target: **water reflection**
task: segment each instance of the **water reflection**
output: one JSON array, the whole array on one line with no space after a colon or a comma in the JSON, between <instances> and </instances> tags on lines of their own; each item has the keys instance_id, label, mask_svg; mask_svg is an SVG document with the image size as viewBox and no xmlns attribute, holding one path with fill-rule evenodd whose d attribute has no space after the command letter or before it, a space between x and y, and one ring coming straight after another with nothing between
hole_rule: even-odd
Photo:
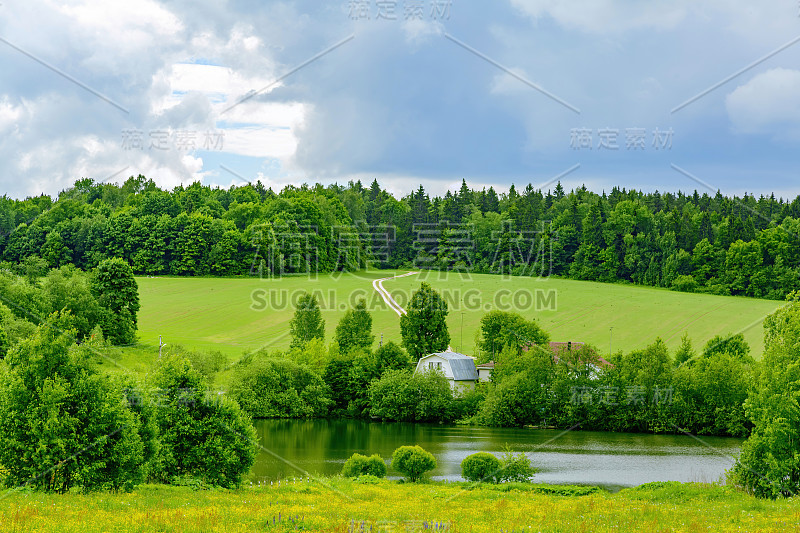
<instances>
[{"instance_id":1,"label":"water reflection","mask_svg":"<svg viewBox=\"0 0 800 533\"><path fill-rule=\"evenodd\" d=\"M742 443L741 439L704 437L701 442L688 436L631 434L598 432L537 430L504 428L489 428L397 423L373 423L349 420L260 420L255 423L261 445L282 459L267 452L260 452L252 472L252 480L275 480L302 474L298 468L313 474L331 475L339 472L344 461L355 452L366 454L378 453L387 460L396 447L407 444L418 444L435 455L439 466L433 473L434 479L460 480L460 463L468 454L483 451L500 455L506 443L515 450L527 452L533 463L540 470L535 481L558 484L572 483L600 485L611 489L654 481L715 481L731 467Z\"/></svg>"}]
</instances>

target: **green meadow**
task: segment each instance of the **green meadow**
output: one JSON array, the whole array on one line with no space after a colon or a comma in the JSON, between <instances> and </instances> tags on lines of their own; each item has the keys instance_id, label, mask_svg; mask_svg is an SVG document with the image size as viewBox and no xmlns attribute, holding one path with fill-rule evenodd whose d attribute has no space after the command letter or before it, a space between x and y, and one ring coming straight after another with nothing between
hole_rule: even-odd
<instances>
[{"instance_id":1,"label":"green meadow","mask_svg":"<svg viewBox=\"0 0 800 533\"><path fill-rule=\"evenodd\" d=\"M585 487L520 484L475 486L465 483L405 484L387 481L364 484L340 478L293 481L232 491L194 491L186 487L142 486L130 493L109 493L54 495L25 492L9 494L0 507L0 531L63 532L149 531L198 532L305 531L357 532L466 531L478 532L657 531L689 532L704 531L798 531L800 516L797 500L764 501L721 486L699 484L655 483L611 494Z\"/></svg>"},{"instance_id":2,"label":"green meadow","mask_svg":"<svg viewBox=\"0 0 800 533\"><path fill-rule=\"evenodd\" d=\"M487 310L498 309L518 312L527 318L536 318L554 341L574 341L592 343L603 353L640 349L660 336L673 351L686 331L697 349L716 335L742 332L756 358L760 358L763 347L762 320L782 304L776 301L678 292L654 288L559 279L429 272L419 274L383 282L401 306L407 307L410 296L423 279L441 292L451 306L448 319L452 349L474 355L480 319ZM142 348L157 347L159 334L168 346L181 345L188 348L220 351L231 357L259 348L282 349L289 346L289 323L294 311L293 300L304 291L312 291L319 296L326 325L326 340L330 340L340 317L360 298L366 298L373 317L373 330L377 339L400 341L399 317L372 288L373 280L407 272L380 271L351 274L287 277L277 279L137 277L140 293L139 338Z\"/></svg>"}]
</instances>

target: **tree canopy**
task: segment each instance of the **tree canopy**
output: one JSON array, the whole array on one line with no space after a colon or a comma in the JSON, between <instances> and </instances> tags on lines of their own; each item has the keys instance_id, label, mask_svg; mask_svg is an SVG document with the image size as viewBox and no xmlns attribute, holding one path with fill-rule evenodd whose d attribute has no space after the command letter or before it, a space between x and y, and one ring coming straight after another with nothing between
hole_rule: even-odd
<instances>
[{"instance_id":1,"label":"tree canopy","mask_svg":"<svg viewBox=\"0 0 800 533\"><path fill-rule=\"evenodd\" d=\"M411 298L407 313L400 317L400 323L403 345L410 356L417 359L425 355L435 352L445 351L449 345L450 337L446 322L448 311L447 303L438 292L433 289L428 283L422 282L420 288L414 292Z\"/></svg>"}]
</instances>

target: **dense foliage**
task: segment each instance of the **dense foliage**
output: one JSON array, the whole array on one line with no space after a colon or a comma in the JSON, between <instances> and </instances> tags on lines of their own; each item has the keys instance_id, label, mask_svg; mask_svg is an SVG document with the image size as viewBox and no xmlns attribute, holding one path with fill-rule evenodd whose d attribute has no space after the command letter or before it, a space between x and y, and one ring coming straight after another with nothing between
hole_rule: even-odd
<instances>
[{"instance_id":1,"label":"dense foliage","mask_svg":"<svg viewBox=\"0 0 800 533\"><path fill-rule=\"evenodd\" d=\"M118 258L101 260L92 279L92 288L99 304L104 311L101 318L101 324L104 336L114 344L130 344L134 342L137 325L137 314L140 307L138 293L138 287L129 264Z\"/></svg>"},{"instance_id":2,"label":"dense foliage","mask_svg":"<svg viewBox=\"0 0 800 533\"><path fill-rule=\"evenodd\" d=\"M86 490L109 489L128 489L142 481L144 476L145 450L139 433L140 419L121 401L122 395L105 376L98 375L87 365L84 351L75 347L72 337L61 329L69 321L59 320L54 314L28 339L15 346L0 365L0 467L6 471L4 482L10 487L25 486L50 492L68 492L73 486Z\"/></svg>"},{"instance_id":3,"label":"dense foliage","mask_svg":"<svg viewBox=\"0 0 800 533\"><path fill-rule=\"evenodd\" d=\"M453 392L445 376L439 372L431 371L417 373L406 370L389 370L369 385L370 412L372 416L387 420L410 422L448 421L454 418Z\"/></svg>"},{"instance_id":4,"label":"dense foliage","mask_svg":"<svg viewBox=\"0 0 800 533\"><path fill-rule=\"evenodd\" d=\"M482 317L480 335L478 346L482 357L481 362L495 359L495 354L507 346L512 346L518 351L533 345L546 346L550 339L548 334L534 321L525 319L517 313L495 310L487 313Z\"/></svg>"},{"instance_id":5,"label":"dense foliage","mask_svg":"<svg viewBox=\"0 0 800 533\"><path fill-rule=\"evenodd\" d=\"M51 313L60 313L63 325L73 332L77 341L81 342L99 334L114 344L126 344L134 341L137 326L136 317L139 308L138 287L127 264L119 260L106 260L94 272L83 272L71 265L41 272L41 276L30 279L0 269L0 328L6 336L6 348L31 336L36 326L42 324Z\"/></svg>"},{"instance_id":6,"label":"dense foliage","mask_svg":"<svg viewBox=\"0 0 800 533\"><path fill-rule=\"evenodd\" d=\"M386 476L387 470L386 464L382 458L378 455L374 454L369 457L355 452L350 458L346 460L343 466L342 473L343 477L358 477L364 475L374 476L378 478L382 478Z\"/></svg>"},{"instance_id":7,"label":"dense foliage","mask_svg":"<svg viewBox=\"0 0 800 533\"><path fill-rule=\"evenodd\" d=\"M374 182L366 189L359 181L346 185L288 187L277 194L258 183L229 189L210 188L197 183L167 191L158 188L154 182L138 175L120 186L81 179L55 199L45 196L16 200L0 197L0 255L23 275L37 276L44 268L73 264L88 271L105 259L120 257L138 274L211 275L274 275L360 269L366 266L427 268L540 276L555 275L598 281L620 281L692 291L783 299L788 292L800 288L800 199L697 193L650 193L616 188L599 195L583 187L567 193L559 183L552 192L537 190L530 186L498 195L493 189L472 191L464 181L457 193L432 198L422 186L398 200Z\"/></svg>"},{"instance_id":8,"label":"dense foliage","mask_svg":"<svg viewBox=\"0 0 800 533\"><path fill-rule=\"evenodd\" d=\"M323 340L325 326L322 318L320 306L316 296L309 293L305 293L299 297L295 312L290 324L291 346L294 348L302 348L307 343L315 339Z\"/></svg>"},{"instance_id":9,"label":"dense foliage","mask_svg":"<svg viewBox=\"0 0 800 533\"><path fill-rule=\"evenodd\" d=\"M530 425L566 428L579 426L584 429L631 432L690 432L695 434L747 436L752 426L743 406L757 374L757 363L745 352L738 352L730 347L747 348L740 334L732 337L723 351L715 344L677 365L660 338L644 349L611 355L608 362L602 361L592 347L559 352L555 357L551 350L535 346L521 352L509 345L498 355L488 392L475 418L480 423L497 426L515 426ZM693 351L685 342L678 352Z\"/></svg>"},{"instance_id":10,"label":"dense foliage","mask_svg":"<svg viewBox=\"0 0 800 533\"><path fill-rule=\"evenodd\" d=\"M755 426L751 435L742 448L741 454L733 471L733 480L759 497L795 496L800 490L800 454L798 450L800 435L800 301L794 293L790 305L780 309L766 319L764 324L766 350L757 386L746 402L745 407L748 416Z\"/></svg>"},{"instance_id":11,"label":"dense foliage","mask_svg":"<svg viewBox=\"0 0 800 533\"><path fill-rule=\"evenodd\" d=\"M405 476L409 482L417 482L429 471L435 469L437 464L435 457L418 445L416 446L401 446L394 451L392 456L391 467Z\"/></svg>"},{"instance_id":12,"label":"dense foliage","mask_svg":"<svg viewBox=\"0 0 800 533\"><path fill-rule=\"evenodd\" d=\"M270 358L263 354L257 354L238 365L229 388L229 396L238 402L241 407L254 418L306 418L326 416L332 403L330 389L319 375L305 365L299 364L287 358Z\"/></svg>"},{"instance_id":13,"label":"dense foliage","mask_svg":"<svg viewBox=\"0 0 800 533\"><path fill-rule=\"evenodd\" d=\"M418 290L413 293L406 313L400 316L400 326L403 345L411 357L419 358L432 353L445 351L449 345L450 337L446 322L448 311L448 305L442 296L427 283L423 282Z\"/></svg>"},{"instance_id":14,"label":"dense foliage","mask_svg":"<svg viewBox=\"0 0 800 533\"><path fill-rule=\"evenodd\" d=\"M234 400L210 392L205 379L186 359L172 355L161 360L152 380L157 394L158 408L154 410L161 444L156 462L159 468L151 476L161 482L183 483L187 480L196 480L207 485L227 487L237 487L241 482L242 476L248 472L256 457L257 437L250 418Z\"/></svg>"},{"instance_id":15,"label":"dense foliage","mask_svg":"<svg viewBox=\"0 0 800 533\"><path fill-rule=\"evenodd\" d=\"M335 340L339 347L340 352L345 354L355 349L367 350L371 348L375 338L372 332L372 318L370 314L367 310L366 300L362 298L357 303L354 309L348 310L337 326L335 332Z\"/></svg>"},{"instance_id":16,"label":"dense foliage","mask_svg":"<svg viewBox=\"0 0 800 533\"><path fill-rule=\"evenodd\" d=\"M490 453L483 452L479 452L467 456L461 463L461 470L462 476L465 480L473 482L484 482L495 483L499 481L499 475L501 468L501 463L499 459Z\"/></svg>"}]
</instances>

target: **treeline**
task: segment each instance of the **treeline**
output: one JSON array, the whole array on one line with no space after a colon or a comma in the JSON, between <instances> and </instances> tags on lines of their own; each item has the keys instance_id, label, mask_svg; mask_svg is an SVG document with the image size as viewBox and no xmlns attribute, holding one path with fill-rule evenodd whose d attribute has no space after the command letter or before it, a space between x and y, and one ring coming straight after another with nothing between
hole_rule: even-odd
<instances>
[{"instance_id":1,"label":"treeline","mask_svg":"<svg viewBox=\"0 0 800 533\"><path fill-rule=\"evenodd\" d=\"M193 184L166 191L140 175L119 186L81 179L54 200L44 195L24 200L0 199L0 254L20 273L33 273L71 263L82 269L92 269L104 259L118 257L130 264L136 274L207 275L274 275L355 270L370 266L390 268L409 267L540 276L557 275L578 279L642 284L691 291L782 299L800 285L800 196L791 201L773 197L737 196L629 191L617 188L599 195L583 187L566 193L560 183L551 191L535 190L530 184L520 192L513 185L507 193L470 189L465 181L458 192L432 198L422 186L398 200L374 181L367 189L359 181L346 185L287 187L278 194L258 183L224 189Z\"/></svg>"}]
</instances>

